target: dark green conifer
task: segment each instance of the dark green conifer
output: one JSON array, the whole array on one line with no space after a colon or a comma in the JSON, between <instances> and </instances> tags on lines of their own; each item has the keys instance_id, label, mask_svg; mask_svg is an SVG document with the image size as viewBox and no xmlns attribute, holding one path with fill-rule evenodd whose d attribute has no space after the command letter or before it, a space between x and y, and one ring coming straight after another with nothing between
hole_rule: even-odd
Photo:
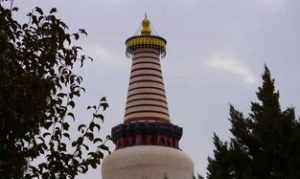
<instances>
[{"instance_id":1,"label":"dark green conifer","mask_svg":"<svg viewBox=\"0 0 300 179\"><path fill-rule=\"evenodd\" d=\"M230 106L230 117L232 138L227 142L222 142L216 134L214 137L214 142L215 148L213 157L209 159L207 179L296 179L300 179L300 124L299 119L296 119L294 110L293 108L281 109L279 101L279 92L275 90L274 80L271 76L269 69L265 66L265 71L262 76L263 82L262 87L258 87L257 97L259 101L251 103L251 113L246 117L232 106Z\"/></svg>"}]
</instances>

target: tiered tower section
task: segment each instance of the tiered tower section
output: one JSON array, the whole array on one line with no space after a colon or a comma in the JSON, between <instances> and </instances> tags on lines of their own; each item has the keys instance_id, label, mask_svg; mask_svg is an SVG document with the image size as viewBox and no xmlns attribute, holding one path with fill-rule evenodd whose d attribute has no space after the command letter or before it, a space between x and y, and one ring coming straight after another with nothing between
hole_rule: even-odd
<instances>
[{"instance_id":1,"label":"tiered tower section","mask_svg":"<svg viewBox=\"0 0 300 179\"><path fill-rule=\"evenodd\" d=\"M164 57L166 53L166 40L161 37L151 35L150 22L146 17L142 23L143 27L140 36L134 36L126 40L126 52L127 56L132 57L132 64L130 80L127 99L125 118L125 122L138 121L156 121L165 122L169 121L169 116L166 97L161 68L160 61L160 57Z\"/></svg>"},{"instance_id":2,"label":"tiered tower section","mask_svg":"<svg viewBox=\"0 0 300 179\"><path fill-rule=\"evenodd\" d=\"M102 169L103 179L140 179L144 178L151 179L156 179L168 177L175 179L192 179L193 164L189 157L184 154L179 148L179 141L182 135L182 128L171 123L167 102L160 61L166 54L166 40L160 36L152 35L150 26L150 22L146 16L142 23L142 28L141 33L126 40L126 55L132 58L132 64L125 112L124 123L118 125L112 129L112 139L116 146L116 150L109 156L104 161Z\"/></svg>"},{"instance_id":3,"label":"tiered tower section","mask_svg":"<svg viewBox=\"0 0 300 179\"><path fill-rule=\"evenodd\" d=\"M146 48L135 50L133 54L133 60L127 99L125 118L126 122L134 121L149 120L154 120L164 122L169 121L169 116L165 91L162 75L160 63L160 54L158 50L154 49Z\"/></svg>"},{"instance_id":4,"label":"tiered tower section","mask_svg":"<svg viewBox=\"0 0 300 179\"><path fill-rule=\"evenodd\" d=\"M117 149L129 146L142 145L160 145L178 148L178 142L182 135L182 130L181 128L171 124L170 121L165 90L162 73L160 61L166 54L166 40L161 37L157 36L151 34L150 23L146 16L142 23L142 27L141 34L130 38L126 40L126 52L127 56L132 58L132 64L125 113L125 117L124 124L121 124L113 128L112 132L113 140L117 147Z\"/></svg>"}]
</instances>

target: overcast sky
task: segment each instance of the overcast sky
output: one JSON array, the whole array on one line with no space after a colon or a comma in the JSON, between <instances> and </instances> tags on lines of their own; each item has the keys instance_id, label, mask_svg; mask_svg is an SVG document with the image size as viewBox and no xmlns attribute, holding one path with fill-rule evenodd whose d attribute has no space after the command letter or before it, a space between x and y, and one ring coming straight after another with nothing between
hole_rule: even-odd
<instances>
[{"instance_id":1,"label":"overcast sky","mask_svg":"<svg viewBox=\"0 0 300 179\"><path fill-rule=\"evenodd\" d=\"M124 41L129 37L135 34L146 11L157 34L167 39L167 56L162 62L163 72L172 122L183 127L184 131L181 147L193 160L195 164L195 171L206 174L207 156L212 156L213 149L212 140L214 131L223 139L229 139L228 109L230 103L247 114L249 110L250 101L256 100L255 93L261 82L260 76L263 71L263 65L267 64L276 80L276 85L280 91L282 106L294 106L299 115L300 101L300 68L300 0L160 0L26 0L15 0L14 5L20 8L18 15L19 19L34 6L40 6L48 10L52 7L57 7L60 16L72 29L85 28L90 35L82 41L86 53L94 57L95 61L81 70L85 80L87 92L79 102L77 116L84 121L86 117L85 106L89 104L96 104L100 97L106 96L109 102L110 107L106 114L103 134L107 134L114 125L121 123L123 119L129 76L131 60L126 58L124 54L125 48ZM78 179L101 179L100 167L83 176L78 177Z\"/></svg>"}]
</instances>

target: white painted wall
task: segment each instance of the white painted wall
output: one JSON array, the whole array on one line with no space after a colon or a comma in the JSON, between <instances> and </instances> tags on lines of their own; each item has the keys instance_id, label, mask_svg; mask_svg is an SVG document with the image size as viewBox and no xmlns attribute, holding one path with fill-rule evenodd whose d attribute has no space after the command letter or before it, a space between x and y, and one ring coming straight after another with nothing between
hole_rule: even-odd
<instances>
[{"instance_id":1,"label":"white painted wall","mask_svg":"<svg viewBox=\"0 0 300 179\"><path fill-rule=\"evenodd\" d=\"M169 179L192 179L193 173L193 163L191 159L182 151L173 148L160 146L135 146L133 147L129 147L115 151L104 159L102 167L102 171L103 179L164 179L165 175Z\"/></svg>"}]
</instances>

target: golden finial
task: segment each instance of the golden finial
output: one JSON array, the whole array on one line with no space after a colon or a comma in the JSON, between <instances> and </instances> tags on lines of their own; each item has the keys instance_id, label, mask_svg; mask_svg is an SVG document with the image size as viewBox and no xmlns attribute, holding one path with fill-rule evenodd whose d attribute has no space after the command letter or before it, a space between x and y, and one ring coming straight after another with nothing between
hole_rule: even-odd
<instances>
[{"instance_id":1,"label":"golden finial","mask_svg":"<svg viewBox=\"0 0 300 179\"><path fill-rule=\"evenodd\" d=\"M152 32L151 31L150 22L147 16L147 14L145 14L145 16L142 22L141 26L141 31L139 35L136 35L131 37L127 39L125 43L126 45L126 54L129 56L133 55L136 50L140 48L154 48L160 51L159 52L159 53L163 58L166 54L166 45L167 41L163 38L157 35L151 35Z\"/></svg>"},{"instance_id":2,"label":"golden finial","mask_svg":"<svg viewBox=\"0 0 300 179\"><path fill-rule=\"evenodd\" d=\"M141 35L151 35L150 21L148 20L147 15L146 13L145 16L142 22L142 26Z\"/></svg>"}]
</instances>

